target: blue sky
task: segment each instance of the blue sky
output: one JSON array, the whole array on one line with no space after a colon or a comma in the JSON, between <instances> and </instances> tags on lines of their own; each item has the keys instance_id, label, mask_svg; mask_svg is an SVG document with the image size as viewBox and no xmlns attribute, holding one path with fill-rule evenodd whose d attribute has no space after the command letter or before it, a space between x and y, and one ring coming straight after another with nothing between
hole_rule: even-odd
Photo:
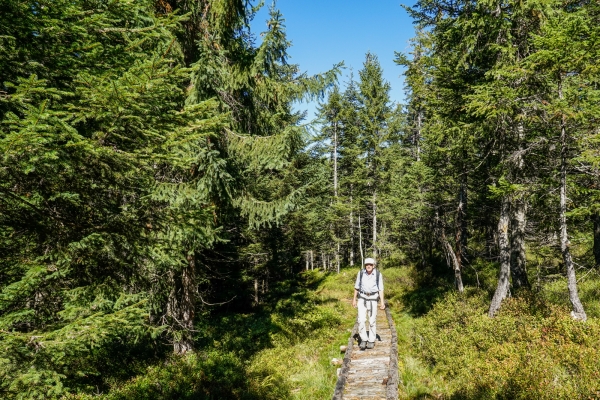
<instances>
[{"instance_id":1,"label":"blue sky","mask_svg":"<svg viewBox=\"0 0 600 400\"><path fill-rule=\"evenodd\" d=\"M351 68L356 78L368 51L377 55L384 72L384 77L391 85L391 99L401 103L404 97L403 88L402 68L394 63L394 51L409 52L409 39L414 36L414 27L411 19L400 4L412 4L412 0L404 3L399 0L373 0L369 2L352 0L278 0L276 5L283 15L288 39L293 43L289 51L290 63L299 64L301 70L311 75L328 70L336 63L343 61L346 67L339 83L343 87ZM266 4L257 15L252 23L252 31L257 35L266 29L266 23L270 1L266 0ZM301 104L296 108L309 110L309 120L315 108L312 104Z\"/></svg>"}]
</instances>

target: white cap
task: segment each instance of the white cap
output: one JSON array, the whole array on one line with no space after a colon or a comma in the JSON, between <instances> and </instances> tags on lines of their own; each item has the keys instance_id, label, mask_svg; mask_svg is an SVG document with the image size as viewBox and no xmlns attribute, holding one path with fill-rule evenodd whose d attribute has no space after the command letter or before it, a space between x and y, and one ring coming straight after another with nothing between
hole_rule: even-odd
<instances>
[{"instance_id":1,"label":"white cap","mask_svg":"<svg viewBox=\"0 0 600 400\"><path fill-rule=\"evenodd\" d=\"M364 261L365 266L366 264L370 264L374 265L376 264L374 259L372 258L366 258Z\"/></svg>"}]
</instances>

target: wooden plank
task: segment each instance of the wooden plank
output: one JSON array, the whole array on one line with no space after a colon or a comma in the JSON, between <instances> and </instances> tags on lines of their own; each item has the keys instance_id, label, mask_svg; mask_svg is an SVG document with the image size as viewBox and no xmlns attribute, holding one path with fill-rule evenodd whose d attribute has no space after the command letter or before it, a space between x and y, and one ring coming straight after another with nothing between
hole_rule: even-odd
<instances>
[{"instance_id":1,"label":"wooden plank","mask_svg":"<svg viewBox=\"0 0 600 400\"><path fill-rule=\"evenodd\" d=\"M356 322L349 340L343 365L336 387L333 400L350 400L357 399L366 400L371 399L384 400L397 400L398 375L397 366L397 334L388 308L386 307L385 313L379 311L377 317L378 335L381 341L376 341L374 349L359 350L354 340L358 327Z\"/></svg>"}]
</instances>

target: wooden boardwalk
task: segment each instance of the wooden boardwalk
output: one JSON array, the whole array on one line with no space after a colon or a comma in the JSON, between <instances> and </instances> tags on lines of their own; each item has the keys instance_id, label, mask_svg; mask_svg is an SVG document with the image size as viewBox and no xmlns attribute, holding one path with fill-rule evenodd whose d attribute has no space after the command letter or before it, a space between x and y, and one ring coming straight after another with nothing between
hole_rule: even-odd
<instances>
[{"instance_id":1,"label":"wooden boardwalk","mask_svg":"<svg viewBox=\"0 0 600 400\"><path fill-rule=\"evenodd\" d=\"M375 343L375 348L361 351L358 346L358 324L355 325L350 338L334 394L333 400L359 400L397 400L398 394L397 333L389 310L386 306L386 311L379 310L377 317L377 333L378 339Z\"/></svg>"}]
</instances>

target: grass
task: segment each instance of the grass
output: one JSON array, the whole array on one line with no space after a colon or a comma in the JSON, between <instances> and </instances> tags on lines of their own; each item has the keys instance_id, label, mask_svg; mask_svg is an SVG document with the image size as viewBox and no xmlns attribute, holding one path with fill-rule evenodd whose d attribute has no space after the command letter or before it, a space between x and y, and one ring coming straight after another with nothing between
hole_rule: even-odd
<instances>
[{"instance_id":1,"label":"grass","mask_svg":"<svg viewBox=\"0 0 600 400\"><path fill-rule=\"evenodd\" d=\"M597 398L600 378L600 289L600 276L593 270L579 282L580 295L590 318L585 324L570 319L565 280L560 278L545 281L534 290L506 300L496 318L491 319L486 315L495 279L493 263L478 264L480 287L476 287L474 275L465 274L466 292L458 295L453 287L452 276L444 271L387 265L383 269L386 296L398 331L399 393L401 399L558 399ZM174 357L160 364L148 367L146 373L121 384L115 384L105 398L116 399L319 399L331 399L337 378L337 366L331 364L331 358L343 358L338 347L347 343L356 315L351 303L357 268L345 268L339 274L314 271L305 273L299 283L286 282L273 290L272 297L263 308L253 313L212 315L207 324L198 327L198 352L186 357Z\"/></svg>"}]
</instances>

